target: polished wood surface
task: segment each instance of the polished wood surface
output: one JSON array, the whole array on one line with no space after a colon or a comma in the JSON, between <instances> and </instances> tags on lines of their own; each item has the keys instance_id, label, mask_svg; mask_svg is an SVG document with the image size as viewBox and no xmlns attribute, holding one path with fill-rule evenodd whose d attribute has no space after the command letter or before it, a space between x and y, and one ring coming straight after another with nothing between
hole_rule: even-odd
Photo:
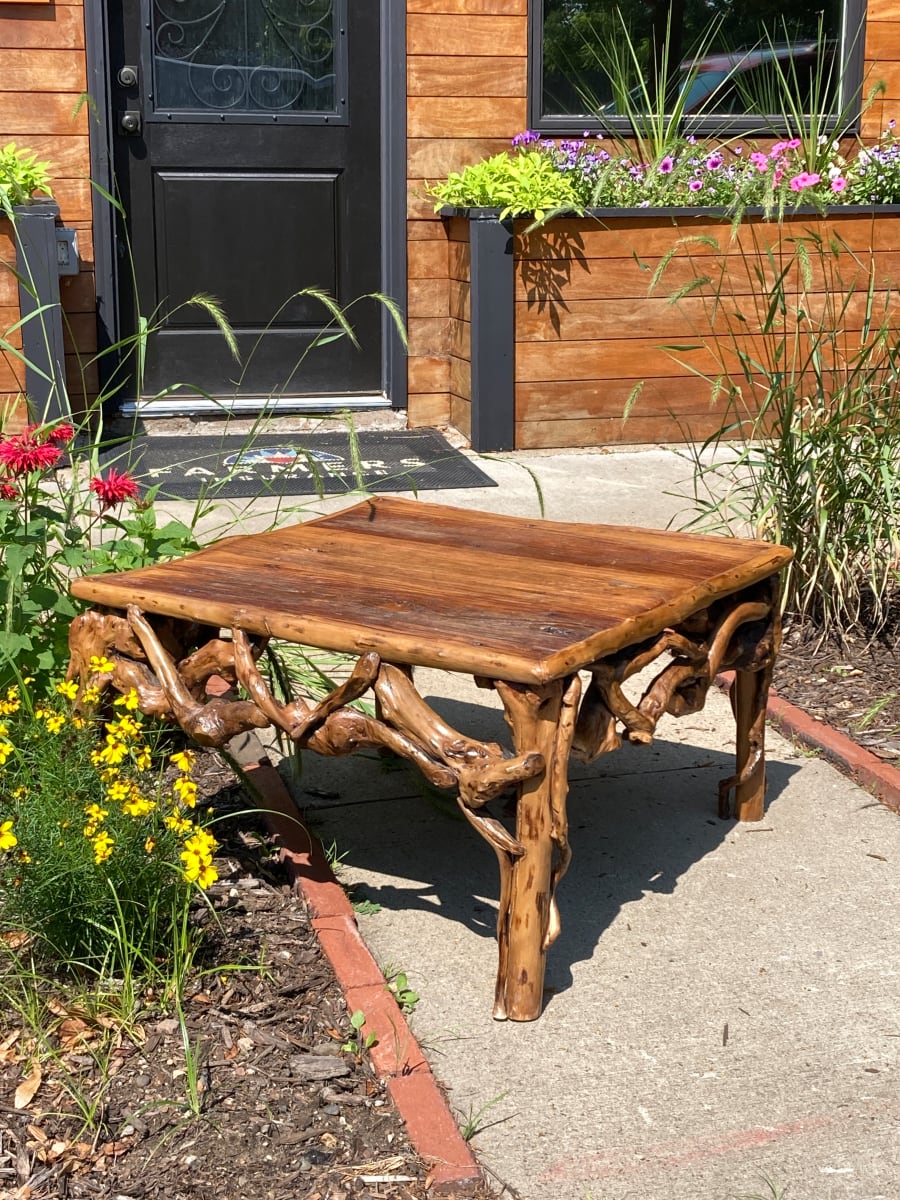
<instances>
[{"instance_id":1,"label":"polished wood surface","mask_svg":"<svg viewBox=\"0 0 900 1200\"><path fill-rule=\"evenodd\" d=\"M775 573L790 557L790 551L767 543L616 526L583 525L501 516L395 498L367 500L331 516L268 533L230 538L180 560L134 571L77 580L72 591L82 600L121 609L133 603L143 610L354 653L373 651L392 662L432 666L520 682L540 683L558 678L679 621L708 604Z\"/></svg>"}]
</instances>

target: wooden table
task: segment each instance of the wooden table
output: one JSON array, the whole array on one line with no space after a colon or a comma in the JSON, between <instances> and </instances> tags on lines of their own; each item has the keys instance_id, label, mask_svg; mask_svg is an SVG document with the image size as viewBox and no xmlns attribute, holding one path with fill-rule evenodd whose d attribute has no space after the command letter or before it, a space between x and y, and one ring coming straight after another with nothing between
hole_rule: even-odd
<instances>
[{"instance_id":1,"label":"wooden table","mask_svg":"<svg viewBox=\"0 0 900 1200\"><path fill-rule=\"evenodd\" d=\"M727 817L731 793L739 819L759 820L764 803L764 709L780 637L777 576L792 552L768 543L624 527L565 523L493 515L402 499L369 499L331 516L267 533L229 538L177 561L122 573L79 578L71 591L96 606L72 622L70 679L137 692L143 712L172 717L199 743L217 747L246 729L277 725L302 747L333 756L364 747L384 748L413 761L434 785L456 789L463 814L496 851L500 869L499 960L494 1016L529 1021L540 1014L546 951L560 931L554 891L570 860L566 813L569 753L586 762L629 741L648 744L664 711L678 716L700 710L717 671L735 669L731 698L737 725L737 772L720 786L720 814ZM412 675L417 665L468 673L499 693L511 733L512 749L476 740L450 727L418 696ZM283 705L273 697L256 665L272 637L359 656L348 679L317 704L301 697ZM621 684L662 655L666 661L639 700L628 700ZM485 806L513 788L518 799L514 834ZM209 698L205 685L214 674L242 687L241 698ZM105 654L116 666L111 677L91 673L90 656ZM371 689L376 701L374 717L350 705Z\"/></svg>"}]
</instances>

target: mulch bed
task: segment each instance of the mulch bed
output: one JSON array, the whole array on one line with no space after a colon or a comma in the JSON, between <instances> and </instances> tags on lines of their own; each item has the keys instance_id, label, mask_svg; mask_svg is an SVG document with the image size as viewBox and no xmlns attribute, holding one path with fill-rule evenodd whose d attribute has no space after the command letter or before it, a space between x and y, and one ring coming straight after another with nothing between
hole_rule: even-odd
<instances>
[{"instance_id":1,"label":"mulch bed","mask_svg":"<svg viewBox=\"0 0 900 1200\"><path fill-rule=\"evenodd\" d=\"M809 714L841 732L885 762L900 768L900 655L897 648L899 628L893 628L874 641L850 634L841 642L834 640L821 642L801 627L787 627L781 652L776 665L774 685L777 693Z\"/></svg>"},{"instance_id":2,"label":"mulch bed","mask_svg":"<svg viewBox=\"0 0 900 1200\"><path fill-rule=\"evenodd\" d=\"M109 1197L121 1200L367 1200L424 1200L430 1166L416 1155L384 1086L363 1056L340 1050L352 1033L345 1002L312 928L304 903L290 889L264 835L248 831L250 804L218 757L205 753L197 773L207 800L221 813L243 813L217 825L219 880L209 892L215 916L199 904L195 915L209 926L204 959L186 1005L187 1028L200 1065L201 1113L194 1116L186 1105L185 1056L179 1022L147 996L145 1009L129 1028L117 1029L107 1015L69 1008L54 998L44 1033L55 1054L43 1060L41 1084L23 1109L14 1107L15 1092L28 1072L27 1031L17 1033L15 1013L0 1013L0 1199ZM66 1087L67 1082L95 1112L87 1127ZM102 1069L104 1043L109 1049L106 1070Z\"/></svg>"}]
</instances>

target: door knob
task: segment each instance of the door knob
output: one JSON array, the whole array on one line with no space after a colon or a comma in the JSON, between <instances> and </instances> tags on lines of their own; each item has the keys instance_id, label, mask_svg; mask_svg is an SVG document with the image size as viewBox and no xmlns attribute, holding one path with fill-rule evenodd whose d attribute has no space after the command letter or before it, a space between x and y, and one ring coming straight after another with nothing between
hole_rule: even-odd
<instances>
[{"instance_id":1,"label":"door knob","mask_svg":"<svg viewBox=\"0 0 900 1200\"><path fill-rule=\"evenodd\" d=\"M120 118L120 128L123 133L130 136L134 136L140 133L141 127L141 114L137 111L131 110L123 113Z\"/></svg>"}]
</instances>

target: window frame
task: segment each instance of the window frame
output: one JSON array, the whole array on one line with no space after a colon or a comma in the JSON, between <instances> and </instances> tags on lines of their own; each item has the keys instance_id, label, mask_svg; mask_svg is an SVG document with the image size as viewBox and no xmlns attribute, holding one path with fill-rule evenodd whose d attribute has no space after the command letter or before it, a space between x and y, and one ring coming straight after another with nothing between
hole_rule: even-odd
<instances>
[{"instance_id":1,"label":"window frame","mask_svg":"<svg viewBox=\"0 0 900 1200\"><path fill-rule=\"evenodd\" d=\"M562 115L545 115L541 112L543 93L543 46L544 0L528 0L528 61L527 108L529 128L550 136L570 137L599 132L626 138L633 132L628 117L616 116L602 120L586 114ZM843 0L843 37L845 41L854 36L847 31L857 30L844 63L844 82L846 91L859 97L856 112L844 131L851 135L859 132L863 98L867 0ZM682 133L705 138L787 135L789 131L778 127L779 115L745 114L741 115L711 114L706 116L685 118L682 125ZM838 121L834 120L825 123L825 129L834 130Z\"/></svg>"}]
</instances>

